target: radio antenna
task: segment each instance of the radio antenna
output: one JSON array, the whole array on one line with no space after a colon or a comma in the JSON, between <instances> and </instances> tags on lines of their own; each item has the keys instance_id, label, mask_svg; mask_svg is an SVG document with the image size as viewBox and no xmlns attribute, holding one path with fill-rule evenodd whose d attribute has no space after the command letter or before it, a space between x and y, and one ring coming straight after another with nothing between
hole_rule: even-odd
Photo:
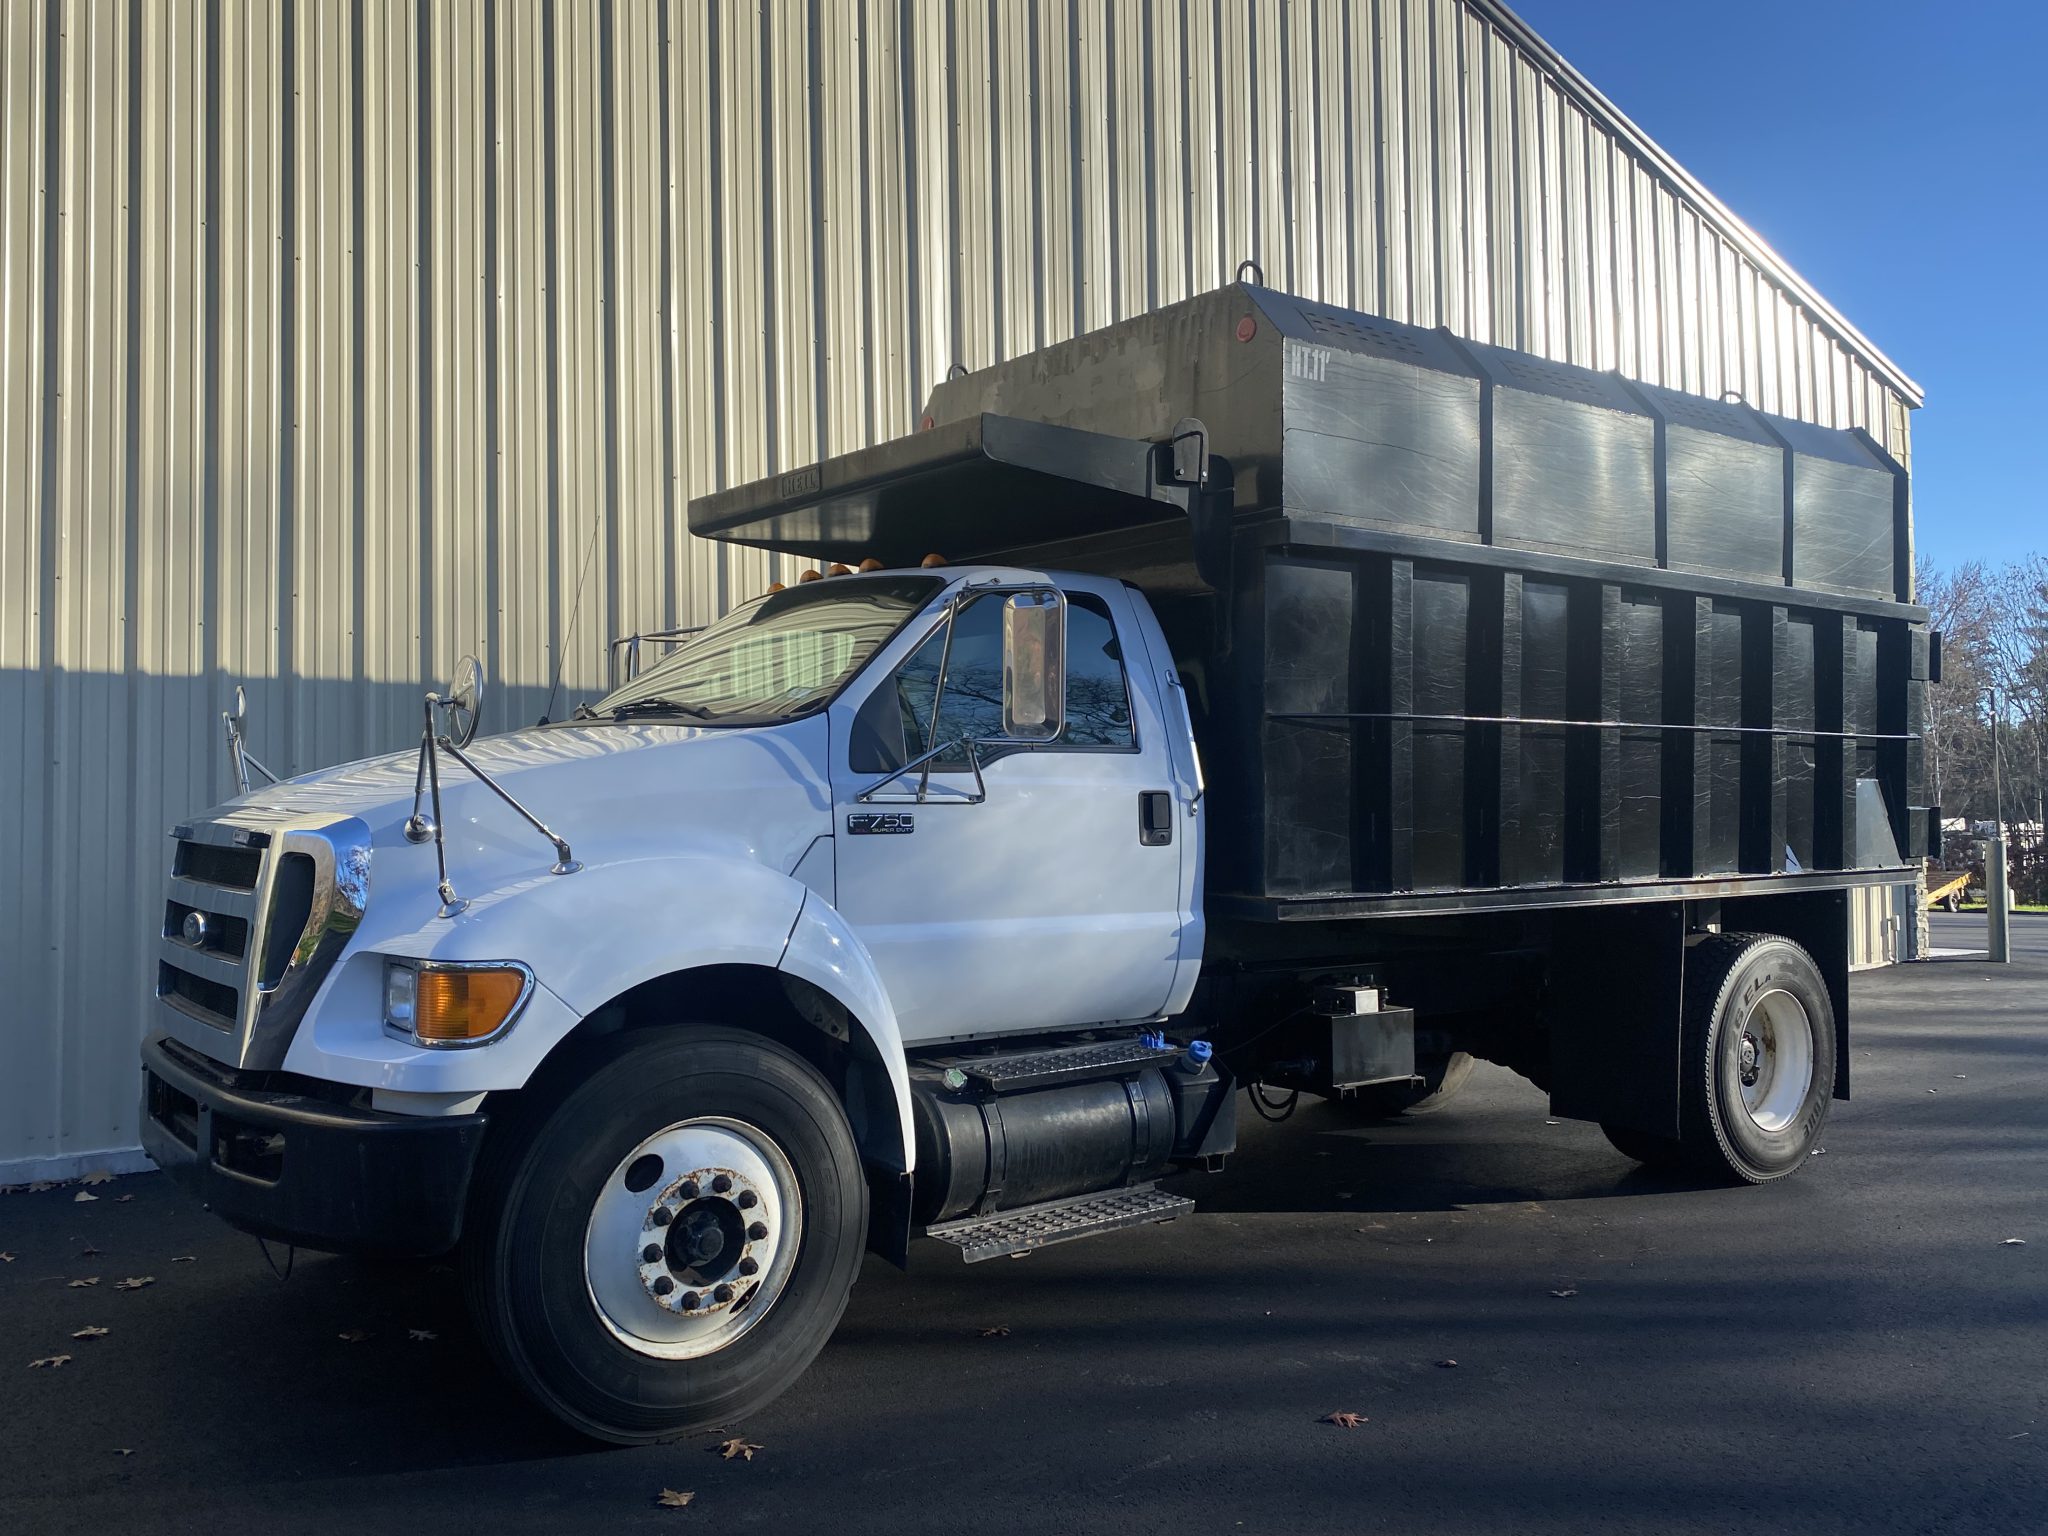
<instances>
[{"instance_id":1,"label":"radio antenna","mask_svg":"<svg viewBox=\"0 0 2048 1536\"><path fill-rule=\"evenodd\" d=\"M602 524L601 514L594 515L590 538L587 544L585 558L572 601L572 605L564 633L572 632L580 609L580 602L588 576L598 534ZM552 718L560 685L565 657L563 635L558 633L554 638L556 657L549 693L542 717L543 723Z\"/></svg>"}]
</instances>

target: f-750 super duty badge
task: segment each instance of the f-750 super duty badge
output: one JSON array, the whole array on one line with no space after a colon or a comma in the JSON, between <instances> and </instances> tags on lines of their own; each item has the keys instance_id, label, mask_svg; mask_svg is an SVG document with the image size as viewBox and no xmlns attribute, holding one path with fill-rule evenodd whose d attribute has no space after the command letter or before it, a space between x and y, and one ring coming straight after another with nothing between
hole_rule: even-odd
<instances>
[{"instance_id":1,"label":"f-750 super duty badge","mask_svg":"<svg viewBox=\"0 0 2048 1536\"><path fill-rule=\"evenodd\" d=\"M896 834L909 834L914 832L914 816L910 813L849 813L847 819L847 831L853 835Z\"/></svg>"}]
</instances>

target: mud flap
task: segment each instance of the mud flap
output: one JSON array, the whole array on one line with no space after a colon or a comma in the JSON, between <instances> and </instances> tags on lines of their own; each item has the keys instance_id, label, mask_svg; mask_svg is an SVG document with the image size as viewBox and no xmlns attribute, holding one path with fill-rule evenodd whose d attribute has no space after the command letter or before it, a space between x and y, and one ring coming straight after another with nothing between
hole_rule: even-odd
<instances>
[{"instance_id":1,"label":"mud flap","mask_svg":"<svg viewBox=\"0 0 2048 1536\"><path fill-rule=\"evenodd\" d=\"M1552 1114L1618 1126L1662 1137L1677 1137L1680 1123L1681 1024L1684 948L1684 910L1680 903L1657 903L1558 913L1553 931L1550 960L1550 1099Z\"/></svg>"}]
</instances>

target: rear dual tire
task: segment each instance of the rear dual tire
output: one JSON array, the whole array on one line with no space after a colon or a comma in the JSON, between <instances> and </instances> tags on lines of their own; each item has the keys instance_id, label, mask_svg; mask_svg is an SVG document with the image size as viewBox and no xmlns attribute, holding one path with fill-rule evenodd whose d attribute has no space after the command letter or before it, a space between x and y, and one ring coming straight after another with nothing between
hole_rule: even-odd
<instances>
[{"instance_id":1,"label":"rear dual tire","mask_svg":"<svg viewBox=\"0 0 2048 1536\"><path fill-rule=\"evenodd\" d=\"M839 1323L864 1250L867 1194L857 1150L833 1090L810 1064L774 1042L731 1028L682 1026L612 1037L593 1047L572 1080L519 1105L493 1129L477 1178L462 1258L472 1317L496 1363L539 1405L579 1433L614 1443L643 1443L742 1418L780 1394L806 1369Z\"/></svg>"},{"instance_id":2,"label":"rear dual tire","mask_svg":"<svg viewBox=\"0 0 2048 1536\"><path fill-rule=\"evenodd\" d=\"M1725 934L1703 939L1686 952L1682 1030L1680 1134L1672 1139L1613 1124L1601 1127L1616 1150L1650 1167L1691 1170L1746 1183L1766 1183L1794 1172L1813 1153L1830 1109L1836 1072L1835 1017L1825 982L1810 955L1793 941L1773 935Z\"/></svg>"}]
</instances>

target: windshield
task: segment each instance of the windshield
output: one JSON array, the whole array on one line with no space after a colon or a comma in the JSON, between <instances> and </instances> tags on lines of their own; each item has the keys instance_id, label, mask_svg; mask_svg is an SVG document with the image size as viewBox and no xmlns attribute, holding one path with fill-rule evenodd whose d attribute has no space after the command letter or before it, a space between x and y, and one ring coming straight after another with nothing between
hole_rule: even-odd
<instances>
[{"instance_id":1,"label":"windshield","mask_svg":"<svg viewBox=\"0 0 2048 1536\"><path fill-rule=\"evenodd\" d=\"M670 714L703 720L760 723L792 718L824 705L908 619L921 610L941 585L939 579L919 574L876 575L811 581L743 604L596 704L578 709L579 718Z\"/></svg>"}]
</instances>

